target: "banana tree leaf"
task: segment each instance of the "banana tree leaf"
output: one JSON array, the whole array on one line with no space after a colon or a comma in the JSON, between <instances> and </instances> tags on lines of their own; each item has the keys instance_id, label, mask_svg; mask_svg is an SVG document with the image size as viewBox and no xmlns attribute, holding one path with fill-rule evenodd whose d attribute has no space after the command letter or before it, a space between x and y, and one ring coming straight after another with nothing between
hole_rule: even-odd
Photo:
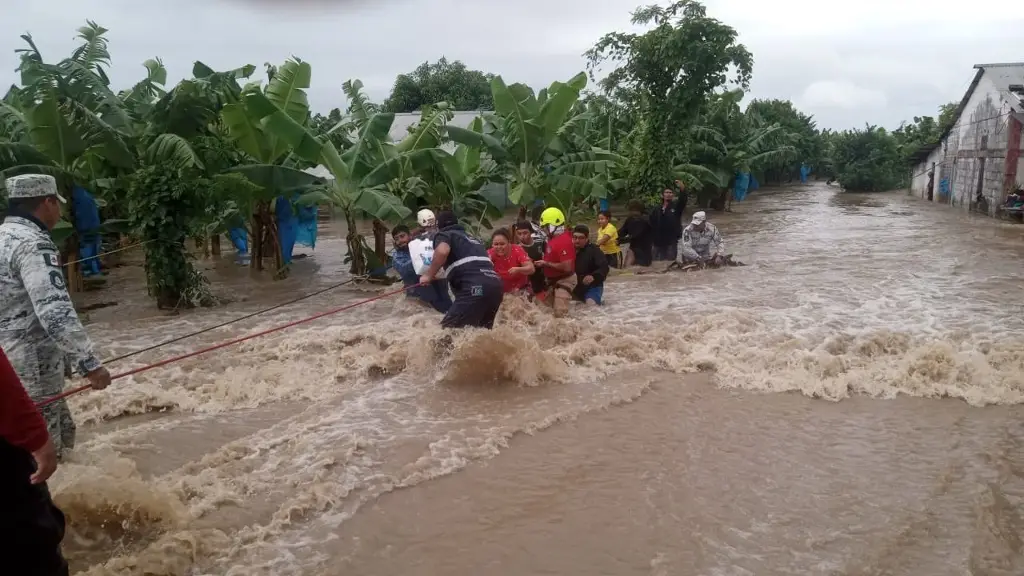
<instances>
[{"instance_id":1,"label":"banana tree leaf","mask_svg":"<svg viewBox=\"0 0 1024 576\"><path fill-rule=\"evenodd\" d=\"M267 137L255 119L251 117L245 104L237 103L225 105L221 113L222 118L228 129L230 138L236 145L250 156L258 161L269 162L273 160L271 147Z\"/></svg>"},{"instance_id":2,"label":"banana tree leaf","mask_svg":"<svg viewBox=\"0 0 1024 576\"><path fill-rule=\"evenodd\" d=\"M286 195L299 191L306 190L310 187L321 185L320 180L315 176L298 169L268 164L255 164L231 168L228 172L241 174L261 190L257 194L259 200L270 200L282 195Z\"/></svg>"},{"instance_id":3,"label":"banana tree leaf","mask_svg":"<svg viewBox=\"0 0 1024 576\"><path fill-rule=\"evenodd\" d=\"M75 229L71 223L65 220L60 220L50 232L51 239L58 247L60 246L75 233Z\"/></svg>"},{"instance_id":4,"label":"banana tree leaf","mask_svg":"<svg viewBox=\"0 0 1024 576\"><path fill-rule=\"evenodd\" d=\"M480 188L476 193L492 207L500 211L505 209L508 205L509 201L507 186L502 184L490 183Z\"/></svg>"},{"instance_id":5,"label":"banana tree leaf","mask_svg":"<svg viewBox=\"0 0 1024 576\"><path fill-rule=\"evenodd\" d=\"M55 163L61 166L70 166L74 160L84 152L87 146L76 129L70 125L60 110L55 95L51 94L44 97L42 101L29 111L30 136L33 143Z\"/></svg>"},{"instance_id":6,"label":"banana tree leaf","mask_svg":"<svg viewBox=\"0 0 1024 576\"><path fill-rule=\"evenodd\" d=\"M404 206L398 197L386 191L376 188L367 188L361 190L353 202L353 206L372 217L391 222L399 222L409 217L413 213L408 207Z\"/></svg>"},{"instance_id":7,"label":"banana tree leaf","mask_svg":"<svg viewBox=\"0 0 1024 576\"><path fill-rule=\"evenodd\" d=\"M166 133L156 137L145 153L149 164L168 163L179 169L195 168L203 169L203 164L201 160L192 148L189 142L179 135Z\"/></svg>"},{"instance_id":8,"label":"banana tree leaf","mask_svg":"<svg viewBox=\"0 0 1024 576\"><path fill-rule=\"evenodd\" d=\"M280 66L268 86L266 92L267 99L286 115L299 124L305 124L309 115L309 106L307 94L304 90L309 88L311 80L311 68L309 64L293 58ZM287 142L278 142L274 150L274 159L286 152L289 145Z\"/></svg>"},{"instance_id":9,"label":"banana tree leaf","mask_svg":"<svg viewBox=\"0 0 1024 576\"><path fill-rule=\"evenodd\" d=\"M47 164L51 161L46 155L33 146L26 144L22 144L11 142L0 142L0 170L27 164Z\"/></svg>"},{"instance_id":10,"label":"banana tree leaf","mask_svg":"<svg viewBox=\"0 0 1024 576\"><path fill-rule=\"evenodd\" d=\"M445 102L425 109L413 132L399 142L396 147L399 152L408 152L422 149L440 147L443 136L443 128L452 117L452 113Z\"/></svg>"},{"instance_id":11,"label":"banana tree leaf","mask_svg":"<svg viewBox=\"0 0 1024 576\"><path fill-rule=\"evenodd\" d=\"M256 92L245 95L244 105L247 115L259 120L268 134L272 134L284 144L288 145L294 154L311 162L318 162L322 160L321 156L325 143L317 138L304 126L289 116L261 93ZM328 166L333 172L334 166Z\"/></svg>"},{"instance_id":12,"label":"banana tree leaf","mask_svg":"<svg viewBox=\"0 0 1024 576\"><path fill-rule=\"evenodd\" d=\"M567 119L569 114L579 99L581 88L576 88L580 82L579 78L582 77L582 85L586 86L586 75L581 73L567 84L555 83L553 87L557 84L557 91L550 93L534 123L541 128L541 140L540 145L545 148L558 133Z\"/></svg>"},{"instance_id":13,"label":"banana tree leaf","mask_svg":"<svg viewBox=\"0 0 1024 576\"><path fill-rule=\"evenodd\" d=\"M499 139L491 135L482 133L453 126L445 126L445 132L450 139L458 144L462 144L470 147L481 148L486 148L492 158L499 161L507 159L511 156Z\"/></svg>"},{"instance_id":14,"label":"banana tree leaf","mask_svg":"<svg viewBox=\"0 0 1024 576\"><path fill-rule=\"evenodd\" d=\"M314 206L334 203L333 198L323 190L314 190L314 191L303 193L293 202L298 206Z\"/></svg>"}]
</instances>

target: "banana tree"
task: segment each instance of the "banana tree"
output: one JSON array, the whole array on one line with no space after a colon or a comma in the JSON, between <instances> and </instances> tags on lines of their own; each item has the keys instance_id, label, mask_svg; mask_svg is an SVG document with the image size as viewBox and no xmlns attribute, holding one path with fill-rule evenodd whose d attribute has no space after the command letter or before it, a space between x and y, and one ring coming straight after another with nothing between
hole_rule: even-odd
<instances>
[{"instance_id":1,"label":"banana tree","mask_svg":"<svg viewBox=\"0 0 1024 576\"><path fill-rule=\"evenodd\" d=\"M580 73L566 83L556 82L536 95L524 84L506 85L500 76L493 78L491 84L496 113L485 118L487 124L482 132L449 126L445 132L456 143L484 149L499 165L510 187L509 198L513 203L525 207L538 199L568 212L577 201L588 199L605 198L609 191L608 180L597 177L609 172L610 165L621 160L609 151L594 149L569 149L561 136L575 121L570 115L586 83L586 74Z\"/></svg>"},{"instance_id":2,"label":"banana tree","mask_svg":"<svg viewBox=\"0 0 1024 576\"><path fill-rule=\"evenodd\" d=\"M343 210L348 228L347 238L352 273L359 275L367 273L367 257L371 252L357 229L357 216L362 214L385 221L397 222L409 217L413 211L388 189L395 181L409 178L411 174L437 166L441 150L424 144L399 147L390 142L389 135L395 114L364 110L365 116L350 148L340 152L329 140L321 138L263 93L252 92L245 94L244 105L246 114L281 142L286 143L296 157L325 166L333 177L324 191L307 194L301 202L326 201ZM349 87L358 89L359 85L352 82Z\"/></svg>"},{"instance_id":3,"label":"banana tree","mask_svg":"<svg viewBox=\"0 0 1024 576\"><path fill-rule=\"evenodd\" d=\"M275 200L279 197L291 198L308 192L322 183L318 178L303 171L297 163L298 159L292 156L289 142L259 116L247 102L256 96L272 105L304 131L309 117L309 107L306 92L311 82L311 68L309 64L298 59L292 59L273 69L265 89L255 85L247 86L242 92L240 101L223 105L221 116L231 140L249 157L249 163L230 170L243 175L258 187L258 193L236 200L250 223L249 233L252 240L252 254L251 265L257 270L263 270L263 259L268 248L273 251L276 278L283 276L286 272L275 214Z\"/></svg>"}]
</instances>

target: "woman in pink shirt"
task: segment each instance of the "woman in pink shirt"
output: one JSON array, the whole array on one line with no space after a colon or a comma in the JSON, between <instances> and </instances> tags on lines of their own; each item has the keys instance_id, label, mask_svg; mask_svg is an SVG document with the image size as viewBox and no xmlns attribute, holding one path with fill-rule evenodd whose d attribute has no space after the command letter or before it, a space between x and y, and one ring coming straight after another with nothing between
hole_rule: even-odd
<instances>
[{"instance_id":1,"label":"woman in pink shirt","mask_svg":"<svg viewBox=\"0 0 1024 576\"><path fill-rule=\"evenodd\" d=\"M529 290L529 276L535 272L534 264L521 246L512 243L511 234L505 227L494 231L492 235L492 247L488 250L488 254L493 264L495 271L502 280L505 293L509 293Z\"/></svg>"}]
</instances>

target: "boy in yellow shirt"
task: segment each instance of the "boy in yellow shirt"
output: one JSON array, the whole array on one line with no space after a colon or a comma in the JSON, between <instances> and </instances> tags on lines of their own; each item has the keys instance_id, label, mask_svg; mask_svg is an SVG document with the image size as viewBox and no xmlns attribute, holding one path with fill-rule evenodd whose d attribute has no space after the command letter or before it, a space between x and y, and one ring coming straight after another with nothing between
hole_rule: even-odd
<instances>
[{"instance_id":1,"label":"boy in yellow shirt","mask_svg":"<svg viewBox=\"0 0 1024 576\"><path fill-rule=\"evenodd\" d=\"M621 252L618 242L618 233L616 228L611 222L611 213L607 210L601 210L598 215L598 226L597 239L596 243L604 254L608 262L609 267L616 268L620 268L619 263Z\"/></svg>"}]
</instances>

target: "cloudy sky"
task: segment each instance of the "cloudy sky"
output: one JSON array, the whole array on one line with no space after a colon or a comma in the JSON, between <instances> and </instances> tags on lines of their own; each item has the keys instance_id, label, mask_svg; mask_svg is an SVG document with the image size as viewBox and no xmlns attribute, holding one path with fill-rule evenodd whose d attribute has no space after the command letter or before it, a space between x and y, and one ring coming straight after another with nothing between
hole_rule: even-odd
<instances>
[{"instance_id":1,"label":"cloudy sky","mask_svg":"<svg viewBox=\"0 0 1024 576\"><path fill-rule=\"evenodd\" d=\"M198 59L218 70L281 61L293 54L313 64L312 106L321 112L345 103L339 87L347 78L361 78L373 100L386 98L396 75L441 56L536 87L569 77L585 68L581 54L607 31L629 29L630 11L644 0L179 0L172 2L141 0L0 0L0 86L17 82L15 49L24 46L19 35L30 31L47 60L59 60L75 46L74 30L89 18L108 28L114 62L111 77L118 88L130 85L144 74L140 62L157 55L164 60L174 81L190 74L192 62ZM960 99L973 74L973 63L1024 61L1024 3L1019 0L983 0L975 4L949 0L707 0L708 13L735 27L756 58L751 97L789 99L817 118L820 127L845 128L871 123L892 127L915 115L934 115L939 104Z\"/></svg>"}]
</instances>

